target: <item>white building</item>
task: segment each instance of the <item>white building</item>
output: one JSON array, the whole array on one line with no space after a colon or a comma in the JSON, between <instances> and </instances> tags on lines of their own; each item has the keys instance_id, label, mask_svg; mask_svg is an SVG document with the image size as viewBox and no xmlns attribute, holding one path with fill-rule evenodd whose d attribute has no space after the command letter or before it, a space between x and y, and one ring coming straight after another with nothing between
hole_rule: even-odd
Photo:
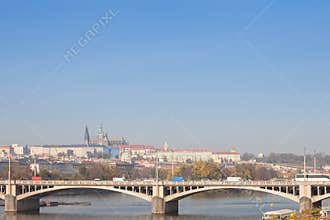
<instances>
[{"instance_id":1,"label":"white building","mask_svg":"<svg viewBox=\"0 0 330 220\"><path fill-rule=\"evenodd\" d=\"M13 149L13 153L18 156L23 156L27 154L27 150L25 146L21 146L17 144L12 144L11 146Z\"/></svg>"},{"instance_id":2,"label":"white building","mask_svg":"<svg viewBox=\"0 0 330 220\"><path fill-rule=\"evenodd\" d=\"M187 149L178 149L164 150L162 149L157 151L158 156L160 162L166 162L183 163L189 162L202 160L203 161L207 161L212 159L212 152L208 150Z\"/></svg>"},{"instance_id":3,"label":"white building","mask_svg":"<svg viewBox=\"0 0 330 220\"><path fill-rule=\"evenodd\" d=\"M10 146L0 146L0 158L7 158L10 156L8 155L13 155L13 148Z\"/></svg>"},{"instance_id":4,"label":"white building","mask_svg":"<svg viewBox=\"0 0 330 220\"><path fill-rule=\"evenodd\" d=\"M215 162L220 163L232 163L240 161L240 155L237 151L233 150L229 151L231 152L213 152L212 156L212 160Z\"/></svg>"},{"instance_id":5,"label":"white building","mask_svg":"<svg viewBox=\"0 0 330 220\"><path fill-rule=\"evenodd\" d=\"M170 150L158 150L158 155L160 162L166 162L183 163L197 161L213 161L217 163L232 163L240 161L240 154L236 151L233 150L229 152L213 152L209 150L187 149L174 149Z\"/></svg>"},{"instance_id":6,"label":"white building","mask_svg":"<svg viewBox=\"0 0 330 220\"><path fill-rule=\"evenodd\" d=\"M115 147L116 148L118 148L119 152L119 156L120 160L125 161L131 160L134 159L139 159L143 158L144 159L149 159L154 157L156 150L153 146L143 145L120 145ZM124 158L125 156L125 159L121 159Z\"/></svg>"},{"instance_id":7,"label":"white building","mask_svg":"<svg viewBox=\"0 0 330 220\"><path fill-rule=\"evenodd\" d=\"M63 156L63 155L82 158L86 158L90 156L90 155L103 154L109 154L106 147L105 146L95 145L40 145L36 146L31 146L29 147L30 151L30 155L35 156L54 157Z\"/></svg>"}]
</instances>

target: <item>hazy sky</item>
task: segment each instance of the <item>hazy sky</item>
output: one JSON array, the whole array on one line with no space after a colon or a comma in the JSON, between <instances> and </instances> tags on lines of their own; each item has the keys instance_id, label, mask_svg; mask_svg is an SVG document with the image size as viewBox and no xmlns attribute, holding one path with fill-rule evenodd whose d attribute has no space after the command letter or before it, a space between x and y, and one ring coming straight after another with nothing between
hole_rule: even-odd
<instances>
[{"instance_id":1,"label":"hazy sky","mask_svg":"<svg viewBox=\"0 0 330 220\"><path fill-rule=\"evenodd\" d=\"M161 145L166 141L172 146L193 147L204 147L221 151L235 147L241 152L269 152L273 151L302 153L304 148L330 153L330 61L330 1L287 1L283 0L229 1L153 1L66 1L15 1L2 1L0 7L0 65L1 69L0 104L0 144L82 143L85 123L89 125L90 133L94 133L101 121L109 134L126 136L133 143ZM66 51L78 44L80 39L84 39L84 45L79 47L76 56L65 59ZM95 35L86 40L86 33L96 26L100 27ZM111 20L106 18L110 10L116 14Z\"/></svg>"}]
</instances>

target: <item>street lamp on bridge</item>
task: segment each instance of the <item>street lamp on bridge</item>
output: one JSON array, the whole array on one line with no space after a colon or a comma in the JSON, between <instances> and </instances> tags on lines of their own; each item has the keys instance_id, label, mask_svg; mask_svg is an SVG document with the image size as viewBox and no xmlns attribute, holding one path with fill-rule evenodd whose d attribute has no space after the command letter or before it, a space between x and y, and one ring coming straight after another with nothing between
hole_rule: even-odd
<instances>
[{"instance_id":1,"label":"street lamp on bridge","mask_svg":"<svg viewBox=\"0 0 330 220\"><path fill-rule=\"evenodd\" d=\"M9 147L8 157L9 155L8 160L8 178L9 184L8 182L9 188L9 192L10 196L12 194L11 179L11 150Z\"/></svg>"}]
</instances>

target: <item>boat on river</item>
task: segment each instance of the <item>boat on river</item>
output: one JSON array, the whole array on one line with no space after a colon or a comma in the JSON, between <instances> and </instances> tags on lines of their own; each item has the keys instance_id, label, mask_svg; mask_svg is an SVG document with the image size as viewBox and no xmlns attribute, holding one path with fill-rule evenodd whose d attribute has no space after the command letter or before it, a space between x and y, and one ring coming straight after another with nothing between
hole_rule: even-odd
<instances>
[{"instance_id":1,"label":"boat on river","mask_svg":"<svg viewBox=\"0 0 330 220\"><path fill-rule=\"evenodd\" d=\"M320 212L321 216L319 219L322 220L326 220L330 219L330 207L323 207Z\"/></svg>"},{"instance_id":2,"label":"boat on river","mask_svg":"<svg viewBox=\"0 0 330 220\"><path fill-rule=\"evenodd\" d=\"M295 215L295 211L290 209L280 209L282 210L269 211L264 213L262 219L263 220L271 220L275 219L282 220L288 219L292 216Z\"/></svg>"}]
</instances>

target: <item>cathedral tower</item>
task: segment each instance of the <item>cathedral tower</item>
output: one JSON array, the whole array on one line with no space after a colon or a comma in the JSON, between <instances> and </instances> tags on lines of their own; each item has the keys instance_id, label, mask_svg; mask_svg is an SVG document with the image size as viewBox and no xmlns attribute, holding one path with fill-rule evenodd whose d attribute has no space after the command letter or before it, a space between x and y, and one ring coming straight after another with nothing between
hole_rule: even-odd
<instances>
[{"instance_id":1,"label":"cathedral tower","mask_svg":"<svg viewBox=\"0 0 330 220\"><path fill-rule=\"evenodd\" d=\"M87 125L85 127L84 142L85 145L89 145L90 143L90 137Z\"/></svg>"}]
</instances>

